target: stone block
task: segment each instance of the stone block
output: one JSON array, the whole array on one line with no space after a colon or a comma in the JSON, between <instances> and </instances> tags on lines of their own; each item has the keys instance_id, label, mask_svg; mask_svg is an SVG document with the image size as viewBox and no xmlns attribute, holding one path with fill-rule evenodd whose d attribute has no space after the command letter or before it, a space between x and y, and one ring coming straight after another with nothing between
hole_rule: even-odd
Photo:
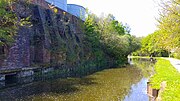
<instances>
[{"instance_id":1,"label":"stone block","mask_svg":"<svg viewBox=\"0 0 180 101\"><path fill-rule=\"evenodd\" d=\"M4 81L5 79L5 75L0 75L0 81Z\"/></svg>"},{"instance_id":2,"label":"stone block","mask_svg":"<svg viewBox=\"0 0 180 101\"><path fill-rule=\"evenodd\" d=\"M26 71L22 71L17 74L19 78L20 77L26 77L31 76L35 73L34 72L33 70L28 70Z\"/></svg>"},{"instance_id":3,"label":"stone block","mask_svg":"<svg viewBox=\"0 0 180 101\"><path fill-rule=\"evenodd\" d=\"M49 72L54 71L54 68L46 68L42 70L43 75L44 74Z\"/></svg>"}]
</instances>

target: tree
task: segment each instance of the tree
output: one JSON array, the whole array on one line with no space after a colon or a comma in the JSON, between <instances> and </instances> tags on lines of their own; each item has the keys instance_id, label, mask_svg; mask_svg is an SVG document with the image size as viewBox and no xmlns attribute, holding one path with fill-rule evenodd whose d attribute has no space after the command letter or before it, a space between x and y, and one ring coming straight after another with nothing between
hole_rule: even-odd
<instances>
[{"instance_id":1,"label":"tree","mask_svg":"<svg viewBox=\"0 0 180 101\"><path fill-rule=\"evenodd\" d=\"M142 44L141 53L145 55L155 54L157 56L167 56L167 52L168 52L170 56L172 50L177 50L180 48L180 12L180 1L178 0L169 0L167 1L162 1L161 5L160 3L161 8L160 13L159 12L160 17L158 20L159 23L158 26L159 29L153 33L149 35L142 40ZM175 51L177 52L179 51Z\"/></svg>"},{"instance_id":2,"label":"tree","mask_svg":"<svg viewBox=\"0 0 180 101\"><path fill-rule=\"evenodd\" d=\"M161 9L162 7L160 14L160 18L158 19L159 25L158 24L159 32L161 32L161 36L160 38L161 40L159 42L160 46L162 47L170 53L171 51L177 49L175 48L180 48L180 28L179 30L180 26L180 1L178 0L169 0L165 2L162 2L161 5Z\"/></svg>"},{"instance_id":3,"label":"tree","mask_svg":"<svg viewBox=\"0 0 180 101\"><path fill-rule=\"evenodd\" d=\"M159 23L158 28L159 26L159 29L164 36L165 36L164 40L163 40L167 47L165 48L168 50L170 50L176 47L179 47L180 45L180 28L179 30L180 26L180 1L178 0L169 0L165 2L162 2L161 7L162 8L160 13L160 17L158 21Z\"/></svg>"},{"instance_id":4,"label":"tree","mask_svg":"<svg viewBox=\"0 0 180 101\"><path fill-rule=\"evenodd\" d=\"M168 56L165 43L164 43L162 39L167 36L162 36L162 35L161 31L158 30L154 32L155 33L150 34L146 37L142 39L141 44L141 51L140 49L139 54L147 56L153 55L154 56Z\"/></svg>"},{"instance_id":5,"label":"tree","mask_svg":"<svg viewBox=\"0 0 180 101\"><path fill-rule=\"evenodd\" d=\"M107 55L117 61L117 64L122 64L127 61L127 57L130 53L134 51L140 47L140 43L136 37L134 36L132 36L128 33L129 29L130 28L126 28L122 23L119 23L112 14L110 14L107 16L103 16L99 18L93 14L89 14L85 22L85 27L86 25L85 31L87 38L92 45L92 49L93 48L97 49L93 52L97 52L98 49L100 52L100 50ZM104 57L105 59L105 56Z\"/></svg>"}]
</instances>

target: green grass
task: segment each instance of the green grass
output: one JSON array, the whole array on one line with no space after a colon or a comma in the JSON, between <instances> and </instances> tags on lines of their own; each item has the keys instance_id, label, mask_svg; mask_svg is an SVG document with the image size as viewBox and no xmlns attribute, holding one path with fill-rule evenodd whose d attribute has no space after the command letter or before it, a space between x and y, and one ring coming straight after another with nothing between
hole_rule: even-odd
<instances>
[{"instance_id":1,"label":"green grass","mask_svg":"<svg viewBox=\"0 0 180 101\"><path fill-rule=\"evenodd\" d=\"M131 58L151 58L148 56L131 56Z\"/></svg>"},{"instance_id":2,"label":"green grass","mask_svg":"<svg viewBox=\"0 0 180 101\"><path fill-rule=\"evenodd\" d=\"M161 95L162 99L162 101L180 101L180 73L173 67L169 61L161 58L156 59L158 60L156 64L155 65L155 72L156 72L154 76L153 77L152 76L150 80L153 87L153 88L160 89L160 84L162 81L166 81L167 83L167 85L165 89L162 93Z\"/></svg>"}]
</instances>

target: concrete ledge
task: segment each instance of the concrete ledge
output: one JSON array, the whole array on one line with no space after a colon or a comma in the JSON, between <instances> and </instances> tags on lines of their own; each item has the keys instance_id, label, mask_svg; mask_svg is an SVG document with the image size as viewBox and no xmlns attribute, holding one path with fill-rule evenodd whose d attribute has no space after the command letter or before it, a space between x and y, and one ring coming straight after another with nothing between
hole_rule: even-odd
<instances>
[{"instance_id":1,"label":"concrete ledge","mask_svg":"<svg viewBox=\"0 0 180 101\"><path fill-rule=\"evenodd\" d=\"M33 70L30 70L26 71L22 71L17 74L17 75L19 78L24 77L32 76L34 73L34 71Z\"/></svg>"}]
</instances>

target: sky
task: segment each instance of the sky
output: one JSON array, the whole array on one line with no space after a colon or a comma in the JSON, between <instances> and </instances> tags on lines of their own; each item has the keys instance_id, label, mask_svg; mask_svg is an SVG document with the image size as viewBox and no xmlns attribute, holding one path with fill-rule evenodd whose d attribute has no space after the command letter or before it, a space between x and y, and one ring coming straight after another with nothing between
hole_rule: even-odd
<instances>
[{"instance_id":1,"label":"sky","mask_svg":"<svg viewBox=\"0 0 180 101\"><path fill-rule=\"evenodd\" d=\"M147 35L152 33L157 29L156 27L157 23L156 18L158 18L158 0L67 0L68 4L76 4L84 6L84 7L89 9L92 13L94 13L99 16L103 14L101 13L108 14L113 14L117 20L125 24L126 23L130 26L131 30L131 34L139 37L142 36L147 36Z\"/></svg>"}]
</instances>

